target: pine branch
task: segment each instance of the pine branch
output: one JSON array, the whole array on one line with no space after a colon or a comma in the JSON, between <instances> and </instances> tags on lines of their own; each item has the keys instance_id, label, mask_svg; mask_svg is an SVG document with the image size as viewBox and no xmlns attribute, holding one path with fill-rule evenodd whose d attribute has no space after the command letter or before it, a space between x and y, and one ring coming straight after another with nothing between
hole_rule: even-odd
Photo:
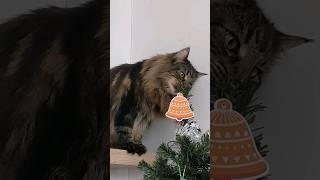
<instances>
[{"instance_id":1,"label":"pine branch","mask_svg":"<svg viewBox=\"0 0 320 180\"><path fill-rule=\"evenodd\" d=\"M161 180L170 179L181 179L180 174L183 174L184 170L184 178L189 180L204 179L209 179L210 165L210 138L208 134L204 134L199 142L193 142L189 137L185 136L177 136L175 141L172 141L166 144L162 143L159 147L156 154L156 159L153 165L148 164L144 161L140 162L138 167L144 172L144 180L153 180L157 179Z\"/></svg>"}]
</instances>

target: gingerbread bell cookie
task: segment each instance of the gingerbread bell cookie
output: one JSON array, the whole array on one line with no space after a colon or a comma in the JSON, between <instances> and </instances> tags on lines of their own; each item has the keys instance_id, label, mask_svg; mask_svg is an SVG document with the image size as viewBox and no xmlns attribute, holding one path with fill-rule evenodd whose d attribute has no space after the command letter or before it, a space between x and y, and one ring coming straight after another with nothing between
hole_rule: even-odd
<instances>
[{"instance_id":1,"label":"gingerbread bell cookie","mask_svg":"<svg viewBox=\"0 0 320 180\"><path fill-rule=\"evenodd\" d=\"M194 114L191 109L187 98L184 97L182 93L178 93L171 101L169 107L169 108L165 115L169 118L172 119L174 119L178 121L181 121L185 119L190 119L194 117Z\"/></svg>"}]
</instances>

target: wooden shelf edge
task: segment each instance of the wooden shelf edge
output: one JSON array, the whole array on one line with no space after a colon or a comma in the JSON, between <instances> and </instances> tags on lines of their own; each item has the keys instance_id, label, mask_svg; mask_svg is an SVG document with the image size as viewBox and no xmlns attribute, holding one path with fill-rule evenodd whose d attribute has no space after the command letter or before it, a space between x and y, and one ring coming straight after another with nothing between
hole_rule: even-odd
<instances>
[{"instance_id":1,"label":"wooden shelf edge","mask_svg":"<svg viewBox=\"0 0 320 180\"><path fill-rule=\"evenodd\" d=\"M146 161L148 163L153 163L153 162L155 159L155 155L152 153L147 153L143 155L140 156L136 155L128 154L126 150L114 149L110 149L110 163L112 167L121 166L138 166L138 163L142 160Z\"/></svg>"}]
</instances>

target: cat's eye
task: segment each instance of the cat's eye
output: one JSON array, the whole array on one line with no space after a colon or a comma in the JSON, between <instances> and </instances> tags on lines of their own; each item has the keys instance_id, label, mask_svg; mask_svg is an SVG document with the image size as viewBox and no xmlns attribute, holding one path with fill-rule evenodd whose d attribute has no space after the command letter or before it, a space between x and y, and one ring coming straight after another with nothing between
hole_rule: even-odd
<instances>
[{"instance_id":1,"label":"cat's eye","mask_svg":"<svg viewBox=\"0 0 320 180\"><path fill-rule=\"evenodd\" d=\"M230 50L235 50L239 47L239 43L237 39L232 34L228 33L227 33L225 37L225 46Z\"/></svg>"},{"instance_id":2,"label":"cat's eye","mask_svg":"<svg viewBox=\"0 0 320 180\"><path fill-rule=\"evenodd\" d=\"M180 77L183 79L185 78L185 74L183 72L179 72Z\"/></svg>"}]
</instances>

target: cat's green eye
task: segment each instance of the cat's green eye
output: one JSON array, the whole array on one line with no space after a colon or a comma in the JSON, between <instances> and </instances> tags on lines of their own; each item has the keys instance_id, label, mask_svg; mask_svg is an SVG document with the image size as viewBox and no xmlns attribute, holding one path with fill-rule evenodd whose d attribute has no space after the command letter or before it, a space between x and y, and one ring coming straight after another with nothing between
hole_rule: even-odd
<instances>
[{"instance_id":1,"label":"cat's green eye","mask_svg":"<svg viewBox=\"0 0 320 180\"><path fill-rule=\"evenodd\" d=\"M183 72L179 72L180 77L183 79L185 78L185 74Z\"/></svg>"},{"instance_id":2,"label":"cat's green eye","mask_svg":"<svg viewBox=\"0 0 320 180\"><path fill-rule=\"evenodd\" d=\"M230 50L235 50L238 46L239 45L238 41L232 34L228 33L227 33L225 37L225 43L226 47Z\"/></svg>"}]
</instances>

